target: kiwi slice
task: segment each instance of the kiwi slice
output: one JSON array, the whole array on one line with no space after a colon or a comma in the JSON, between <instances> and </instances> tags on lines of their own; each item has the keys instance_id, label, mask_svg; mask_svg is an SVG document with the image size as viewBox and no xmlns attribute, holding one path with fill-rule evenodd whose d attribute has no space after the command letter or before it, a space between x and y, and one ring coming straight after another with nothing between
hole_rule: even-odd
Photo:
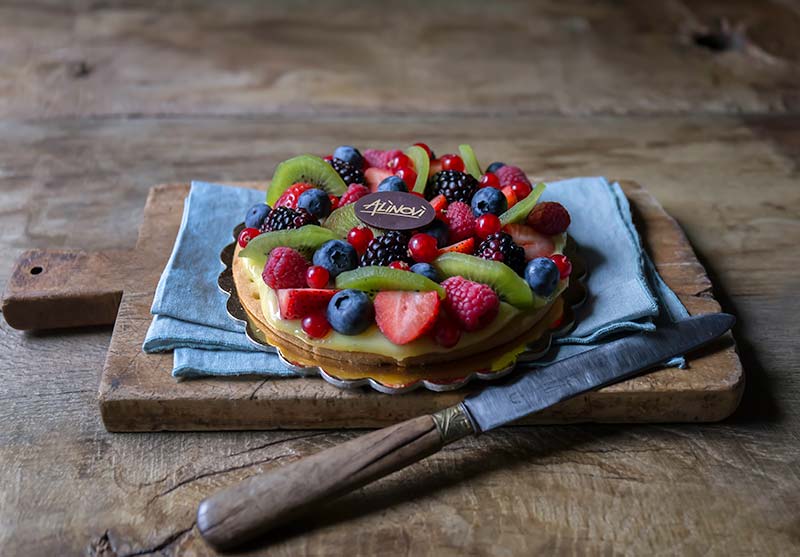
<instances>
[{"instance_id":1,"label":"kiwi slice","mask_svg":"<svg viewBox=\"0 0 800 557\"><path fill-rule=\"evenodd\" d=\"M333 210L323 223L322 226L330 230L340 238L345 238L350 230L355 227L367 227L371 229L375 237L382 235L385 231L367 225L356 216L353 202Z\"/></svg>"},{"instance_id":2,"label":"kiwi slice","mask_svg":"<svg viewBox=\"0 0 800 557\"><path fill-rule=\"evenodd\" d=\"M439 256L432 264L441 275L446 277L461 276L466 279L488 285L499 295L501 299L518 308L540 307L547 302L533 293L526 281L519 276L509 267L501 262L488 260L466 254L454 252L448 252Z\"/></svg>"},{"instance_id":3,"label":"kiwi slice","mask_svg":"<svg viewBox=\"0 0 800 557\"><path fill-rule=\"evenodd\" d=\"M280 163L276 169L267 192L267 202L271 207L276 202L286 189L298 182L304 182L313 184L330 194L341 196L346 192L347 186L334 168L319 157L311 155L301 155Z\"/></svg>"},{"instance_id":4,"label":"kiwi slice","mask_svg":"<svg viewBox=\"0 0 800 557\"><path fill-rule=\"evenodd\" d=\"M408 271L379 266L367 266L344 272L338 275L335 280L336 289L346 289L350 288L373 292L390 290L395 291L436 291L442 300L446 295L445 290L435 282L422 275Z\"/></svg>"},{"instance_id":5,"label":"kiwi slice","mask_svg":"<svg viewBox=\"0 0 800 557\"><path fill-rule=\"evenodd\" d=\"M527 197L522 200L500 215L499 219L502 225L516 223L524 221L536 204L539 198L547 186L543 183L538 183Z\"/></svg>"},{"instance_id":6,"label":"kiwi slice","mask_svg":"<svg viewBox=\"0 0 800 557\"><path fill-rule=\"evenodd\" d=\"M330 230L314 225L305 225L298 229L273 231L261 234L252 239L239 253L239 257L249 258L259 268L263 268L271 251L275 248L283 246L295 249L308 257L312 255L314 251L327 241L339 238Z\"/></svg>"},{"instance_id":7,"label":"kiwi slice","mask_svg":"<svg viewBox=\"0 0 800 557\"><path fill-rule=\"evenodd\" d=\"M459 153L465 165L465 170L477 180L480 180L482 173L474 152L470 145L466 144L461 144L459 147Z\"/></svg>"},{"instance_id":8,"label":"kiwi slice","mask_svg":"<svg viewBox=\"0 0 800 557\"><path fill-rule=\"evenodd\" d=\"M408 148L405 153L414 163L417 177L414 185L412 191L422 194L424 194L427 182L430 165L430 160L426 151L421 147L415 145Z\"/></svg>"}]
</instances>

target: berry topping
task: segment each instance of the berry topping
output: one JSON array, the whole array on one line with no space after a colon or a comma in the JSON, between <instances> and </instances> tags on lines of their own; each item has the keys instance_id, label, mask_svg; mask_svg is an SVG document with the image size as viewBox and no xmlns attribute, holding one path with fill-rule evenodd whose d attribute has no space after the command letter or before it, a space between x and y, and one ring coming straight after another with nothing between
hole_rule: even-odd
<instances>
[{"instance_id":1,"label":"berry topping","mask_svg":"<svg viewBox=\"0 0 800 557\"><path fill-rule=\"evenodd\" d=\"M570 223L570 216L566 209L560 204L556 202L541 202L535 206L528 216L526 222L542 234L553 235L560 234L566 231Z\"/></svg>"},{"instance_id":2,"label":"berry topping","mask_svg":"<svg viewBox=\"0 0 800 557\"><path fill-rule=\"evenodd\" d=\"M558 267L560 279L564 279L571 275L572 270L572 266L571 262L567 256L560 254L555 254L549 257L556 265Z\"/></svg>"},{"instance_id":3,"label":"berry topping","mask_svg":"<svg viewBox=\"0 0 800 557\"><path fill-rule=\"evenodd\" d=\"M339 146L334 151L333 158L342 160L359 169L363 168L365 161L360 152L355 148L351 146Z\"/></svg>"},{"instance_id":4,"label":"berry topping","mask_svg":"<svg viewBox=\"0 0 800 557\"><path fill-rule=\"evenodd\" d=\"M393 343L399 345L407 344L427 333L434 327L439 311L440 301L437 292L383 291L376 294L374 303L376 323L381 332Z\"/></svg>"},{"instance_id":5,"label":"berry topping","mask_svg":"<svg viewBox=\"0 0 800 557\"><path fill-rule=\"evenodd\" d=\"M429 279L435 282L440 282L440 277L438 273L434 267L428 263L416 263L410 267L410 271L417 274L424 276Z\"/></svg>"},{"instance_id":6,"label":"berry topping","mask_svg":"<svg viewBox=\"0 0 800 557\"><path fill-rule=\"evenodd\" d=\"M516 196L517 200L521 200L527 197L531 193L532 189L531 185L528 182L516 181L512 182L510 186L505 186L510 188Z\"/></svg>"},{"instance_id":7,"label":"berry topping","mask_svg":"<svg viewBox=\"0 0 800 557\"><path fill-rule=\"evenodd\" d=\"M440 308L439 316L434 326L433 333L434 341L441 346L447 348L451 348L457 344L461 336L461 330L457 321L450 316L443 308Z\"/></svg>"},{"instance_id":8,"label":"berry topping","mask_svg":"<svg viewBox=\"0 0 800 557\"><path fill-rule=\"evenodd\" d=\"M475 234L479 239L484 239L500 230L502 225L498 217L492 213L488 213L480 216L475 222Z\"/></svg>"},{"instance_id":9,"label":"berry topping","mask_svg":"<svg viewBox=\"0 0 800 557\"><path fill-rule=\"evenodd\" d=\"M413 168L413 162L409 156L402 152L398 152L387 162L387 168L393 171L404 167Z\"/></svg>"},{"instance_id":10,"label":"berry topping","mask_svg":"<svg viewBox=\"0 0 800 557\"><path fill-rule=\"evenodd\" d=\"M408 192L408 188L406 184L401 177L391 175L382 180L378 186L376 190L380 192L385 191Z\"/></svg>"},{"instance_id":11,"label":"berry topping","mask_svg":"<svg viewBox=\"0 0 800 557\"><path fill-rule=\"evenodd\" d=\"M530 261L525 268L524 278L531 288L537 295L545 297L550 296L555 289L559 281L559 270L555 263L550 259L546 257L540 257Z\"/></svg>"},{"instance_id":12,"label":"berry topping","mask_svg":"<svg viewBox=\"0 0 800 557\"><path fill-rule=\"evenodd\" d=\"M264 222L260 230L266 232L280 230L288 230L297 229L308 224L318 224L318 220L305 209L294 209L282 206L276 206L270 213Z\"/></svg>"},{"instance_id":13,"label":"berry topping","mask_svg":"<svg viewBox=\"0 0 800 557\"><path fill-rule=\"evenodd\" d=\"M488 236L478 247L476 251L476 255L483 259L503 262L519 275L522 275L525 269L526 262L524 249L515 243L510 235L504 232L498 232Z\"/></svg>"},{"instance_id":14,"label":"berry topping","mask_svg":"<svg viewBox=\"0 0 800 557\"><path fill-rule=\"evenodd\" d=\"M318 265L311 265L306 272L306 282L311 289L322 289L327 285L330 279L330 274L326 268Z\"/></svg>"},{"instance_id":15,"label":"berry topping","mask_svg":"<svg viewBox=\"0 0 800 557\"><path fill-rule=\"evenodd\" d=\"M440 253L454 252L461 253L469 254L473 254L475 245L475 240L472 236L466 239L451 245L445 247L440 250Z\"/></svg>"},{"instance_id":16,"label":"berry topping","mask_svg":"<svg viewBox=\"0 0 800 557\"><path fill-rule=\"evenodd\" d=\"M297 203L298 208L307 210L313 216L318 219L326 218L331 213L331 202L327 193L319 189L309 189L300 194Z\"/></svg>"},{"instance_id":17,"label":"berry topping","mask_svg":"<svg viewBox=\"0 0 800 557\"><path fill-rule=\"evenodd\" d=\"M414 260L421 263L429 263L438 256L438 247L436 238L430 235L423 233L417 233L411 237L408 245L409 253Z\"/></svg>"},{"instance_id":18,"label":"berry topping","mask_svg":"<svg viewBox=\"0 0 800 557\"><path fill-rule=\"evenodd\" d=\"M292 288L302 288L306 286L306 272L309 265L305 258L297 251L291 248L285 247L277 247L271 251L262 273L262 277L265 283L274 290Z\"/></svg>"},{"instance_id":19,"label":"berry topping","mask_svg":"<svg viewBox=\"0 0 800 557\"><path fill-rule=\"evenodd\" d=\"M347 235L347 241L356 249L357 253L362 254L365 252L369 244L372 240L374 236L372 230L367 227L360 227L355 227L350 230Z\"/></svg>"},{"instance_id":20,"label":"berry topping","mask_svg":"<svg viewBox=\"0 0 800 557\"><path fill-rule=\"evenodd\" d=\"M303 331L310 337L315 338L322 338L327 335L331 328L331 327L323 313L316 313L303 318L302 323L301 323Z\"/></svg>"},{"instance_id":21,"label":"berry topping","mask_svg":"<svg viewBox=\"0 0 800 557\"><path fill-rule=\"evenodd\" d=\"M506 165L494 171L500 181L502 187L508 186L515 182L524 182L531 186L530 182L525 174L519 167Z\"/></svg>"},{"instance_id":22,"label":"berry topping","mask_svg":"<svg viewBox=\"0 0 800 557\"><path fill-rule=\"evenodd\" d=\"M333 158L329 163L339 175L341 177L345 184L350 184L354 183L365 184L365 179L361 166L357 167L341 159Z\"/></svg>"},{"instance_id":23,"label":"berry topping","mask_svg":"<svg viewBox=\"0 0 800 557\"><path fill-rule=\"evenodd\" d=\"M478 189L478 191L473 196L470 204L473 214L477 217L489 213L499 216L508 209L508 204L506 198L500 190L489 187Z\"/></svg>"},{"instance_id":24,"label":"berry topping","mask_svg":"<svg viewBox=\"0 0 800 557\"><path fill-rule=\"evenodd\" d=\"M437 247L442 247L448 244L449 229L447 224L442 220L436 217L430 224L421 229L421 232L434 237L437 243Z\"/></svg>"},{"instance_id":25,"label":"berry topping","mask_svg":"<svg viewBox=\"0 0 800 557\"><path fill-rule=\"evenodd\" d=\"M518 199L511 186L506 186L501 189L502 193L506 199L508 208L512 207L517 203Z\"/></svg>"},{"instance_id":26,"label":"berry topping","mask_svg":"<svg viewBox=\"0 0 800 557\"><path fill-rule=\"evenodd\" d=\"M400 179L406 184L408 188L413 188L417 180L417 173L412 169L408 167L402 167L395 170L394 176Z\"/></svg>"},{"instance_id":27,"label":"berry topping","mask_svg":"<svg viewBox=\"0 0 800 557\"><path fill-rule=\"evenodd\" d=\"M412 261L408 254L407 246L409 238L406 233L399 231L389 231L384 234L372 240L360 260L360 267L373 265L380 266L386 266L395 261L401 261L410 264Z\"/></svg>"},{"instance_id":28,"label":"berry topping","mask_svg":"<svg viewBox=\"0 0 800 557\"><path fill-rule=\"evenodd\" d=\"M477 180L470 175L460 171L452 170L444 170L434 175L429 184L429 194L431 198L443 194L449 203L460 202L469 203L478 187Z\"/></svg>"},{"instance_id":29,"label":"berry topping","mask_svg":"<svg viewBox=\"0 0 800 557\"><path fill-rule=\"evenodd\" d=\"M260 229L271 210L270 206L264 203L257 203L250 208L247 212L245 220L245 226L249 228L253 228Z\"/></svg>"},{"instance_id":30,"label":"berry topping","mask_svg":"<svg viewBox=\"0 0 800 557\"><path fill-rule=\"evenodd\" d=\"M446 215L447 219L449 232L448 243L455 243L470 237L475 233L475 227L476 219L469 205L463 202L454 202L447 207Z\"/></svg>"},{"instance_id":31,"label":"berry topping","mask_svg":"<svg viewBox=\"0 0 800 557\"><path fill-rule=\"evenodd\" d=\"M447 293L444 303L447 311L458 323L461 329L468 331L475 331L483 328L493 321L499 309L500 300L492 288L487 285L470 281L459 276L455 276L445 280L442 284Z\"/></svg>"},{"instance_id":32,"label":"berry topping","mask_svg":"<svg viewBox=\"0 0 800 557\"><path fill-rule=\"evenodd\" d=\"M480 188L488 187L492 187L496 189L501 189L500 181L494 173L488 172L481 176L479 183Z\"/></svg>"},{"instance_id":33,"label":"berry topping","mask_svg":"<svg viewBox=\"0 0 800 557\"><path fill-rule=\"evenodd\" d=\"M282 319L301 319L312 314L324 312L330 300L337 291L330 289L304 288L286 288L277 291L280 314Z\"/></svg>"},{"instance_id":34,"label":"berry topping","mask_svg":"<svg viewBox=\"0 0 800 557\"><path fill-rule=\"evenodd\" d=\"M323 267L329 272L330 278L334 278L342 272L356 268L358 265L358 256L354 247L345 241L339 240L330 240L322 245L313 255L313 264L319 266Z\"/></svg>"},{"instance_id":35,"label":"berry topping","mask_svg":"<svg viewBox=\"0 0 800 557\"><path fill-rule=\"evenodd\" d=\"M435 158L432 151L427 144L419 142L412 145L417 146L421 148L426 151L427 154L429 159L431 159Z\"/></svg>"},{"instance_id":36,"label":"berry topping","mask_svg":"<svg viewBox=\"0 0 800 557\"><path fill-rule=\"evenodd\" d=\"M550 236L544 235L538 232L533 228L524 224L509 224L503 227L503 230L512 236L513 240L524 249L527 261L529 260L544 256L548 256L554 252L554 244Z\"/></svg>"},{"instance_id":37,"label":"berry topping","mask_svg":"<svg viewBox=\"0 0 800 557\"><path fill-rule=\"evenodd\" d=\"M410 267L408 263L404 261L392 261L388 266L389 268L397 270L405 271L409 271Z\"/></svg>"},{"instance_id":38,"label":"berry topping","mask_svg":"<svg viewBox=\"0 0 800 557\"><path fill-rule=\"evenodd\" d=\"M275 207L283 207L296 208L300 195L305 191L315 188L313 184L301 182L293 185L286 189L282 195L278 199L275 204Z\"/></svg>"},{"instance_id":39,"label":"berry topping","mask_svg":"<svg viewBox=\"0 0 800 557\"><path fill-rule=\"evenodd\" d=\"M506 163L500 162L493 162L486 168L486 172L496 173L497 170L507 165L504 164Z\"/></svg>"},{"instance_id":40,"label":"berry topping","mask_svg":"<svg viewBox=\"0 0 800 557\"><path fill-rule=\"evenodd\" d=\"M373 303L364 291L352 289L346 289L338 292L333 296L328 304L326 312L327 320L333 329L342 334L349 335L359 334L368 328L373 321L374 315Z\"/></svg>"},{"instance_id":41,"label":"berry topping","mask_svg":"<svg viewBox=\"0 0 800 557\"><path fill-rule=\"evenodd\" d=\"M243 229L239 234L237 239L239 246L243 248L246 247L250 240L259 235L260 231L255 228L248 227Z\"/></svg>"},{"instance_id":42,"label":"berry topping","mask_svg":"<svg viewBox=\"0 0 800 557\"><path fill-rule=\"evenodd\" d=\"M398 150L384 150L368 149L363 152L363 156L368 166L387 170L389 161L402 152Z\"/></svg>"},{"instance_id":43,"label":"berry topping","mask_svg":"<svg viewBox=\"0 0 800 557\"><path fill-rule=\"evenodd\" d=\"M465 166L464 162L460 156L453 154L447 154L440 157L441 164L443 170L450 170L463 172L465 170Z\"/></svg>"},{"instance_id":44,"label":"berry topping","mask_svg":"<svg viewBox=\"0 0 800 557\"><path fill-rule=\"evenodd\" d=\"M339 207L353 203L355 203L359 199L370 193L370 190L365 186L361 184L350 184L350 185L339 201Z\"/></svg>"}]
</instances>

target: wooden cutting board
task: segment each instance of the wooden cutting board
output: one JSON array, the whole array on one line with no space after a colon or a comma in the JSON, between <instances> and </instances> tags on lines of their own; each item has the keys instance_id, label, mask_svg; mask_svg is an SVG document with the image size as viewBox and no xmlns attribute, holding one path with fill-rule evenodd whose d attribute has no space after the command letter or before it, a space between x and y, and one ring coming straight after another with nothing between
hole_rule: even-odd
<instances>
[{"instance_id":1,"label":"wooden cutting board","mask_svg":"<svg viewBox=\"0 0 800 557\"><path fill-rule=\"evenodd\" d=\"M134 250L91 253L75 251L28 251L21 256L7 286L2 308L9 325L22 329L70 327L115 323L99 389L99 408L108 431L330 428L380 427L452 405L480 385L449 393L434 393L422 390L403 395L385 395L369 390L343 391L317 378L275 379L253 378L200 379L177 381L171 377L172 354L143 354L141 346L151 319L149 310L156 285L169 256L180 224L188 184L171 184L150 189L137 244ZM692 359L688 370L666 369L572 399L528 418L521 423L610 422L681 422L722 420L737 407L744 387L744 376L731 334L727 335ZM642 186L625 180L621 184L631 202L636 224L660 273L693 315L721 310L711 292L711 283L679 226ZM261 188L264 184L248 183L243 185Z\"/></svg>"}]
</instances>

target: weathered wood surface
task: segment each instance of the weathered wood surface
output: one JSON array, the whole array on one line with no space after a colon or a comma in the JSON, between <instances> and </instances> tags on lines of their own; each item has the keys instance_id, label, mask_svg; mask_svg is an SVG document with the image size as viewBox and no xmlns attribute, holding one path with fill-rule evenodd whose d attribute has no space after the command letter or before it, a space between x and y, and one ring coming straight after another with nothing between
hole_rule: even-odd
<instances>
[{"instance_id":1,"label":"weathered wood surface","mask_svg":"<svg viewBox=\"0 0 800 557\"><path fill-rule=\"evenodd\" d=\"M28 248L130 249L134 244L149 186L192 179L245 180L267 175L278 161L299 151L326 152L341 142L380 146L423 140L445 149L463 139L475 145L482 157L507 159L543 177L600 174L638 178L683 226L711 276L722 307L740 317L735 334L748 379L744 399L733 418L714 425L591 425L512 428L461 442L336 504L326 513L253 550L251 554L476 555L587 554L792 555L800 549L800 354L798 347L800 241L800 117L797 110L797 4L789 2L662 2L503 4L487 20L504 34L474 39L487 28L484 19L467 17L478 4L458 3L450 28L441 33L405 31L406 18L388 11L366 30L337 11L294 23L273 40L253 15L254 4L186 4L163 6L97 2L72 5L24 2L0 5L0 235L0 283L6 283L14 258ZM13 331L0 319L0 552L4 555L212 555L193 525L197 502L222 486L349 439L352 432L258 432L107 434L97 413L96 388L110 338L110 328L30 334ZM746 24L757 48L714 53L691 45L681 30L684 21L701 24L721 15ZM416 53L414 64L396 56L387 39ZM323 11L305 3L297 18ZM208 112L243 115L229 118L202 116ZM396 116L374 116L390 105ZM442 21L444 8L426 5ZM287 89L298 101L286 104Z\"/></svg>"}]
</instances>

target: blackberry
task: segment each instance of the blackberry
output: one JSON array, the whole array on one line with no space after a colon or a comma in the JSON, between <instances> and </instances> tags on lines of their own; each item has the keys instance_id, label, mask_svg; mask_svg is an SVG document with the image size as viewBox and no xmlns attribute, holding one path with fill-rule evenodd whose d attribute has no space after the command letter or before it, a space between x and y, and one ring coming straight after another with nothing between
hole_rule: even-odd
<instances>
[{"instance_id":1,"label":"blackberry","mask_svg":"<svg viewBox=\"0 0 800 557\"><path fill-rule=\"evenodd\" d=\"M526 265L525 252L523 248L515 243L510 235L504 232L498 232L488 236L478 247L476 254L477 256L487 260L502 261L519 275L522 276L525 270Z\"/></svg>"},{"instance_id":2,"label":"blackberry","mask_svg":"<svg viewBox=\"0 0 800 557\"><path fill-rule=\"evenodd\" d=\"M336 158L334 158L328 161L340 176L347 186L354 183L365 184L365 177L362 170L343 160Z\"/></svg>"},{"instance_id":3,"label":"blackberry","mask_svg":"<svg viewBox=\"0 0 800 557\"><path fill-rule=\"evenodd\" d=\"M407 262L410 266L413 262L408 253L408 247L409 236L405 232L395 231L389 231L382 235L373 239L369 244L365 252L360 259L360 267L373 265L382 266L386 266L395 261Z\"/></svg>"},{"instance_id":4,"label":"blackberry","mask_svg":"<svg viewBox=\"0 0 800 557\"><path fill-rule=\"evenodd\" d=\"M260 228L260 232L266 232L278 230L283 230L296 229L307 224L319 224L317 219L305 209L293 209L289 207L280 206L282 207L275 207L269 214Z\"/></svg>"},{"instance_id":5,"label":"blackberry","mask_svg":"<svg viewBox=\"0 0 800 557\"><path fill-rule=\"evenodd\" d=\"M469 204L473 195L478 188L478 181L472 176L463 172L452 170L445 170L437 173L432 177L428 184L429 200L440 194L444 195L448 203L461 202Z\"/></svg>"}]
</instances>

